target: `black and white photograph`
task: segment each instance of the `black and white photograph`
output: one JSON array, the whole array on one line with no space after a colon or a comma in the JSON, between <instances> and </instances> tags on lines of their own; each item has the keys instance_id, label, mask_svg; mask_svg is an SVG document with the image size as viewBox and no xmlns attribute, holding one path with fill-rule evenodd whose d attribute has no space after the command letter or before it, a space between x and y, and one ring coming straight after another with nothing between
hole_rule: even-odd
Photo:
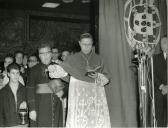
<instances>
[{"instance_id":1,"label":"black and white photograph","mask_svg":"<svg viewBox=\"0 0 168 128\"><path fill-rule=\"evenodd\" d=\"M167 16L168 12L168 0L0 0L0 127L14 127L18 128L39 127L68 128L93 128L140 127L145 128L150 127L154 128L163 127L168 128L168 79L167 74L168 36L168 20Z\"/></svg>"}]
</instances>

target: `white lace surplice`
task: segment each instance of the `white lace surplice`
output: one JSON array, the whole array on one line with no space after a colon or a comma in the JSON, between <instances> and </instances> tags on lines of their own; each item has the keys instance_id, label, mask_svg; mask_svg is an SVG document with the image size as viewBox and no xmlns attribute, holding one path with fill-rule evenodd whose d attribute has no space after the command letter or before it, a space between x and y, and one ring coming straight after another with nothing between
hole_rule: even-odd
<instances>
[{"instance_id":1,"label":"white lace surplice","mask_svg":"<svg viewBox=\"0 0 168 128\"><path fill-rule=\"evenodd\" d=\"M97 86L95 83L90 83L83 81L81 81L73 77L72 76L70 80L69 91L68 111L66 126L68 128L109 128L111 127L110 122L109 114L106 97L104 87Z\"/></svg>"}]
</instances>

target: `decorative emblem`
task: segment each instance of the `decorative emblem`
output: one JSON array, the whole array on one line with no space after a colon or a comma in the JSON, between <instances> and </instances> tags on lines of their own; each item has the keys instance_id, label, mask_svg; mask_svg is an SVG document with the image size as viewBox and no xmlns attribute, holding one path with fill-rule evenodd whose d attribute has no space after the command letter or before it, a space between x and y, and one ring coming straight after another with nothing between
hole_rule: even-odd
<instances>
[{"instance_id":1,"label":"decorative emblem","mask_svg":"<svg viewBox=\"0 0 168 128\"><path fill-rule=\"evenodd\" d=\"M124 13L124 27L127 40L130 46L134 49L145 49L149 47L152 48L158 44L160 38L161 24L158 10L155 5L154 2L154 0L127 0L126 4L125 2Z\"/></svg>"}]
</instances>

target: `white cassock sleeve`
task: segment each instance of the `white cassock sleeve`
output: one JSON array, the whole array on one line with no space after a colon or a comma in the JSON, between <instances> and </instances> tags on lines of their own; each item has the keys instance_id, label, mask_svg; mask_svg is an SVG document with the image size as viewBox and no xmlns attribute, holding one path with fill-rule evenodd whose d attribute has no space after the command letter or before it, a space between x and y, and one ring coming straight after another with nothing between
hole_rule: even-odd
<instances>
[{"instance_id":1,"label":"white cassock sleeve","mask_svg":"<svg viewBox=\"0 0 168 128\"><path fill-rule=\"evenodd\" d=\"M49 73L49 77L52 78L61 78L66 76L69 74L59 65L49 65L48 69Z\"/></svg>"}]
</instances>

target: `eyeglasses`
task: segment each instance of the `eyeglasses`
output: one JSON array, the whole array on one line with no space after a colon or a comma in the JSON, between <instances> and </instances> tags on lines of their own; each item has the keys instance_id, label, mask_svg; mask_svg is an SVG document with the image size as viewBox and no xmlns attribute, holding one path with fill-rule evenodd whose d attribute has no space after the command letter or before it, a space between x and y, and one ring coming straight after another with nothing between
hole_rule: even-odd
<instances>
[{"instance_id":1,"label":"eyeglasses","mask_svg":"<svg viewBox=\"0 0 168 128\"><path fill-rule=\"evenodd\" d=\"M87 44L81 43L82 46L92 46L92 44Z\"/></svg>"},{"instance_id":2,"label":"eyeglasses","mask_svg":"<svg viewBox=\"0 0 168 128\"><path fill-rule=\"evenodd\" d=\"M28 62L37 62L37 60L28 60Z\"/></svg>"},{"instance_id":3,"label":"eyeglasses","mask_svg":"<svg viewBox=\"0 0 168 128\"><path fill-rule=\"evenodd\" d=\"M50 54L52 52L50 51L46 51L48 52L38 53L41 55L46 54Z\"/></svg>"},{"instance_id":4,"label":"eyeglasses","mask_svg":"<svg viewBox=\"0 0 168 128\"><path fill-rule=\"evenodd\" d=\"M57 52L51 52L54 54L60 54Z\"/></svg>"}]
</instances>

